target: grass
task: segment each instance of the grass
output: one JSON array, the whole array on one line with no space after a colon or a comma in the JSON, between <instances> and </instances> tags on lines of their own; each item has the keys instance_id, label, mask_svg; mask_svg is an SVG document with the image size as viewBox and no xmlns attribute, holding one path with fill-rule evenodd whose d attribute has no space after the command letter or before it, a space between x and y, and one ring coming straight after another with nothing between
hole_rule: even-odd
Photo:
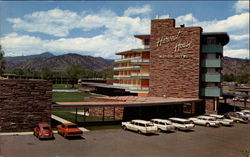
<instances>
[{"instance_id":1,"label":"grass","mask_svg":"<svg viewBox=\"0 0 250 157\"><path fill-rule=\"evenodd\" d=\"M56 112L54 111L51 113L66 120L73 122L75 122L75 115L74 113L66 112ZM85 118L85 122L100 122L102 121L102 117L96 117L86 116ZM77 121L80 122L84 122L84 116L82 115L77 115ZM104 118L104 121L112 121L113 119Z\"/></svg>"},{"instance_id":2,"label":"grass","mask_svg":"<svg viewBox=\"0 0 250 157\"><path fill-rule=\"evenodd\" d=\"M73 88L71 84L53 84L53 89L78 89L80 86L79 84L74 84L74 88Z\"/></svg>"},{"instance_id":3,"label":"grass","mask_svg":"<svg viewBox=\"0 0 250 157\"><path fill-rule=\"evenodd\" d=\"M85 97L89 97L93 96L93 95L85 93L75 92L53 92L52 97L52 101L55 102L83 102Z\"/></svg>"}]
</instances>

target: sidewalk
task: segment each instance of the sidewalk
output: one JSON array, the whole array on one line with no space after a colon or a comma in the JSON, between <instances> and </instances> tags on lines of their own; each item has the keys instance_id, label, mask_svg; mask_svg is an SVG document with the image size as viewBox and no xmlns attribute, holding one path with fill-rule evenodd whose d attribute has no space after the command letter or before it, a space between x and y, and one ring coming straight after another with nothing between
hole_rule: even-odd
<instances>
[{"instance_id":1,"label":"sidewalk","mask_svg":"<svg viewBox=\"0 0 250 157\"><path fill-rule=\"evenodd\" d=\"M62 123L73 123L71 122L59 117L52 114L51 117L56 120ZM79 129L83 131L84 132L90 131L86 129L87 128L79 127Z\"/></svg>"}]
</instances>

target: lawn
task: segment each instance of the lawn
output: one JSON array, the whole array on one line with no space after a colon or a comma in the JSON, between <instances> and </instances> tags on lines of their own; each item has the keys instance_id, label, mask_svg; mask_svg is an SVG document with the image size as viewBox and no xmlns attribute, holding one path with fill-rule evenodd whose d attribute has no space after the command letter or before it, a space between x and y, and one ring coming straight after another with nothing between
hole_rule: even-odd
<instances>
[{"instance_id":1,"label":"lawn","mask_svg":"<svg viewBox=\"0 0 250 157\"><path fill-rule=\"evenodd\" d=\"M78 89L80 86L79 84L75 84L74 87L75 88L73 88L71 84L53 84L53 89Z\"/></svg>"},{"instance_id":2,"label":"lawn","mask_svg":"<svg viewBox=\"0 0 250 157\"><path fill-rule=\"evenodd\" d=\"M52 101L55 102L83 102L85 97L90 97L92 96L93 98L93 95L85 93L75 92L53 92L52 97Z\"/></svg>"},{"instance_id":3,"label":"lawn","mask_svg":"<svg viewBox=\"0 0 250 157\"><path fill-rule=\"evenodd\" d=\"M76 117L74 113L66 112L58 112L52 111L52 115L53 114L66 120L73 122L75 122L75 117ZM101 122L102 121L102 117L94 117L86 116L85 118L85 122L99 122L97 121ZM78 115L77 117L77 121L80 122L84 122L84 116L82 115ZM112 121L113 119L104 118L104 121Z\"/></svg>"}]
</instances>

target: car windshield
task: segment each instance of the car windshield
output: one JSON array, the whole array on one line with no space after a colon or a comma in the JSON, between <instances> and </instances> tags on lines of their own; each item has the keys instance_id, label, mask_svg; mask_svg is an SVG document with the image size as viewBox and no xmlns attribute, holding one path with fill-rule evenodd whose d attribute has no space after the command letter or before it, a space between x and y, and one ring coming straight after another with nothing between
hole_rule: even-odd
<instances>
[{"instance_id":1,"label":"car windshield","mask_svg":"<svg viewBox=\"0 0 250 157\"><path fill-rule=\"evenodd\" d=\"M67 128L77 128L77 125L68 125Z\"/></svg>"},{"instance_id":2,"label":"car windshield","mask_svg":"<svg viewBox=\"0 0 250 157\"><path fill-rule=\"evenodd\" d=\"M146 128L147 127L153 126L153 124L148 124L150 123L146 124Z\"/></svg>"},{"instance_id":3,"label":"car windshield","mask_svg":"<svg viewBox=\"0 0 250 157\"><path fill-rule=\"evenodd\" d=\"M44 127L41 129L46 130L50 130L50 127Z\"/></svg>"}]
</instances>

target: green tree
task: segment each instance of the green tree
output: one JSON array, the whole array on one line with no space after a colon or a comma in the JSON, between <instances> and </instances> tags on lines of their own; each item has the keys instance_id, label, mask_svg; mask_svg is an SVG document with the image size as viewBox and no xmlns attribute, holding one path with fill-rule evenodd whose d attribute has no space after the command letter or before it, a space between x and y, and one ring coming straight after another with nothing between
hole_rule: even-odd
<instances>
[{"instance_id":1,"label":"green tree","mask_svg":"<svg viewBox=\"0 0 250 157\"><path fill-rule=\"evenodd\" d=\"M11 72L17 75L24 75L25 72L21 69L15 69Z\"/></svg>"},{"instance_id":2,"label":"green tree","mask_svg":"<svg viewBox=\"0 0 250 157\"><path fill-rule=\"evenodd\" d=\"M3 52L2 47L0 44L0 77L3 73L5 68L4 64L5 66L4 59L4 50Z\"/></svg>"},{"instance_id":3,"label":"green tree","mask_svg":"<svg viewBox=\"0 0 250 157\"><path fill-rule=\"evenodd\" d=\"M52 78L53 74L51 70L52 69L47 68L43 68L45 69L42 69L41 73L41 77L42 79L46 79L47 80Z\"/></svg>"},{"instance_id":4,"label":"green tree","mask_svg":"<svg viewBox=\"0 0 250 157\"><path fill-rule=\"evenodd\" d=\"M241 84L246 84L246 83L250 84L250 59L246 59L245 64L241 66L240 71L240 73L238 77L237 78L237 82Z\"/></svg>"},{"instance_id":5,"label":"green tree","mask_svg":"<svg viewBox=\"0 0 250 157\"><path fill-rule=\"evenodd\" d=\"M223 81L228 82L232 82L236 80L236 77L232 74L224 74L223 77Z\"/></svg>"},{"instance_id":6,"label":"green tree","mask_svg":"<svg viewBox=\"0 0 250 157\"><path fill-rule=\"evenodd\" d=\"M72 66L66 69L66 71L67 77L71 80L72 88L74 88L74 81L72 80L78 79L82 76L85 71L84 69L78 66Z\"/></svg>"}]
</instances>

